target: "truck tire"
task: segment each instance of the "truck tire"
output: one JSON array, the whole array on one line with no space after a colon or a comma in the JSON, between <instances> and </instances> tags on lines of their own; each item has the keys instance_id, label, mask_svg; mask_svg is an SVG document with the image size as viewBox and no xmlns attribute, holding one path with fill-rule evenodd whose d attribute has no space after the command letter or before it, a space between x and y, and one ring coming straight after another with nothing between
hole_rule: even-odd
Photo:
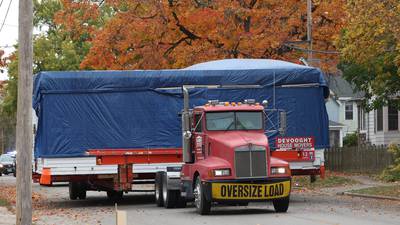
<instances>
[{"instance_id":1,"label":"truck tire","mask_svg":"<svg viewBox=\"0 0 400 225\"><path fill-rule=\"evenodd\" d=\"M181 195L180 191L178 191L177 206L177 208L185 208L187 206L187 202L185 197L181 197Z\"/></svg>"},{"instance_id":2,"label":"truck tire","mask_svg":"<svg viewBox=\"0 0 400 225\"><path fill-rule=\"evenodd\" d=\"M79 183L77 182L69 182L69 196L70 200L76 200L78 198L79 194Z\"/></svg>"},{"instance_id":3,"label":"truck tire","mask_svg":"<svg viewBox=\"0 0 400 225\"><path fill-rule=\"evenodd\" d=\"M196 209L197 212L202 215L206 215L210 213L211 207L211 201L209 201L206 199L204 191L202 186L201 183L200 177L197 177L195 183L194 190L193 190L195 201L194 201Z\"/></svg>"},{"instance_id":4,"label":"truck tire","mask_svg":"<svg viewBox=\"0 0 400 225\"><path fill-rule=\"evenodd\" d=\"M118 201L122 200L123 196L123 192L121 191L117 191L111 190L113 191L107 191L107 195L108 199L112 201L113 202L120 202Z\"/></svg>"},{"instance_id":5,"label":"truck tire","mask_svg":"<svg viewBox=\"0 0 400 225\"><path fill-rule=\"evenodd\" d=\"M281 213L287 212L289 205L290 198L289 196L287 197L278 199L274 199L273 201L273 205L276 212Z\"/></svg>"},{"instance_id":6,"label":"truck tire","mask_svg":"<svg viewBox=\"0 0 400 225\"><path fill-rule=\"evenodd\" d=\"M156 173L155 182L155 198L156 204L159 208L160 207L164 206L163 194L163 177L162 173L158 172Z\"/></svg>"},{"instance_id":7,"label":"truck tire","mask_svg":"<svg viewBox=\"0 0 400 225\"><path fill-rule=\"evenodd\" d=\"M177 190L168 190L167 179L168 179L166 173L162 173L162 195L163 203L165 208L172 208L176 207L178 198Z\"/></svg>"}]
</instances>

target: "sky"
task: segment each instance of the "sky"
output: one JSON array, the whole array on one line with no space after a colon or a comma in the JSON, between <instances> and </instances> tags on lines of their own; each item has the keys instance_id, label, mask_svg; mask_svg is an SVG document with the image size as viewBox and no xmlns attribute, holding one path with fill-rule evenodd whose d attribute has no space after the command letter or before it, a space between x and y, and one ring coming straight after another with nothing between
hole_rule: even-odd
<instances>
[{"instance_id":1,"label":"sky","mask_svg":"<svg viewBox=\"0 0 400 225\"><path fill-rule=\"evenodd\" d=\"M3 23L6 13L8 6L11 2L10 8L4 24L3 28L0 32L0 49L3 49L7 56L14 51L14 47L3 47L6 46L12 46L17 43L18 37L18 4L19 0L0 0L1 5L0 8L0 28ZM4 73L0 73L0 80L4 80L7 79L7 72L5 71Z\"/></svg>"}]
</instances>

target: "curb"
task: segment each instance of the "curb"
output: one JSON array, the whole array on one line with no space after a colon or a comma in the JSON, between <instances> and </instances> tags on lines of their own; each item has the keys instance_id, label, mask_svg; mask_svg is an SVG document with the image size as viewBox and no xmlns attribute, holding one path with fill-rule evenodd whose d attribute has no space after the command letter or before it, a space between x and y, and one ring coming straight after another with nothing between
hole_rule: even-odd
<instances>
[{"instance_id":1,"label":"curb","mask_svg":"<svg viewBox=\"0 0 400 225\"><path fill-rule=\"evenodd\" d=\"M346 195L355 197L359 197L370 198L376 199L387 200L400 201L400 198L394 197L385 196L379 195L374 195L362 194L349 192L345 191L347 192L340 192L336 194L341 195Z\"/></svg>"}]
</instances>

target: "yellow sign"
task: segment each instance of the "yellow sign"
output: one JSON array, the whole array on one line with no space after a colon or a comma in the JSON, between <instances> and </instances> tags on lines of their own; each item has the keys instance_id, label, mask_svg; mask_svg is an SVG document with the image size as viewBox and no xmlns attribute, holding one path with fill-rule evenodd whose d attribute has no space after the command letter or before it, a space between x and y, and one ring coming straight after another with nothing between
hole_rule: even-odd
<instances>
[{"instance_id":1,"label":"yellow sign","mask_svg":"<svg viewBox=\"0 0 400 225\"><path fill-rule=\"evenodd\" d=\"M224 199L253 200L259 200L279 198L285 197L289 195L291 186L290 185L290 181L286 181L282 182L267 184L254 184L232 183L212 183L212 199Z\"/></svg>"}]
</instances>

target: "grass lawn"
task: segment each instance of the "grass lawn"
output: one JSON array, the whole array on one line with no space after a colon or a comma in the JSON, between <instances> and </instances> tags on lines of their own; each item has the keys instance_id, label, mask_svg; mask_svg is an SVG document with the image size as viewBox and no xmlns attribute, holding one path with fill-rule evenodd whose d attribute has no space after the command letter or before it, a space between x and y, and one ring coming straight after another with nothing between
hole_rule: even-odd
<instances>
[{"instance_id":1,"label":"grass lawn","mask_svg":"<svg viewBox=\"0 0 400 225\"><path fill-rule=\"evenodd\" d=\"M318 176L316 182L312 183L310 181L310 177L308 176L294 176L293 179L293 183L294 185L299 187L311 189L318 188L323 188L334 187L350 185L358 184L359 182L345 176L336 174L334 173L327 173L325 179L320 179Z\"/></svg>"},{"instance_id":2,"label":"grass lawn","mask_svg":"<svg viewBox=\"0 0 400 225\"><path fill-rule=\"evenodd\" d=\"M363 194L374 195L379 195L384 196L395 197L400 198L400 185L396 185L392 186L382 186L374 187L350 191L353 193Z\"/></svg>"}]
</instances>

